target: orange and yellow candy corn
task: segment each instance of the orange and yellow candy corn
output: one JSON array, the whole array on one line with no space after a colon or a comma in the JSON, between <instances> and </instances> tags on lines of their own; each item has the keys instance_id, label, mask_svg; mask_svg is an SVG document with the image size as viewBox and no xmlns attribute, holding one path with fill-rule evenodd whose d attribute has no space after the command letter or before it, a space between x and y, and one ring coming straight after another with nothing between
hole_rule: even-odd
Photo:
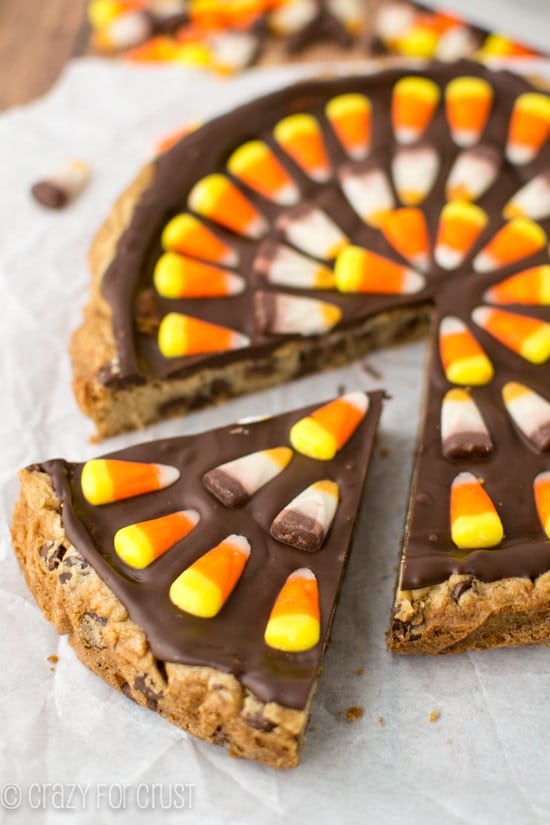
<instances>
[{"instance_id":1,"label":"orange and yellow candy corn","mask_svg":"<svg viewBox=\"0 0 550 825\"><path fill-rule=\"evenodd\" d=\"M462 472L456 476L451 486L450 508L451 534L452 540L456 546L462 549L477 549L494 547L502 541L504 534L502 523L491 499L483 487L480 479L468 472Z\"/></svg>"},{"instance_id":2,"label":"orange and yellow candy corn","mask_svg":"<svg viewBox=\"0 0 550 825\"><path fill-rule=\"evenodd\" d=\"M244 290L245 284L243 278L233 273L215 266L182 256L173 252L168 252L160 257L154 269L153 280L157 291L162 297L175 299L180 298L203 298L236 295Z\"/></svg>"},{"instance_id":3,"label":"orange and yellow candy corn","mask_svg":"<svg viewBox=\"0 0 550 825\"><path fill-rule=\"evenodd\" d=\"M550 448L550 403L528 387L517 382L509 382L502 387L502 395L505 406L510 416L518 429L537 451L544 452Z\"/></svg>"},{"instance_id":4,"label":"orange and yellow candy corn","mask_svg":"<svg viewBox=\"0 0 550 825\"><path fill-rule=\"evenodd\" d=\"M328 179L330 175L330 164L319 125L316 119L310 114L292 114L280 121L274 128L274 137L281 147L307 175L316 181L322 182Z\"/></svg>"},{"instance_id":5,"label":"orange and yellow candy corn","mask_svg":"<svg viewBox=\"0 0 550 825\"><path fill-rule=\"evenodd\" d=\"M506 152L508 159L515 164L522 165L530 162L538 153L550 135L550 97L544 94L528 92L519 96L516 100L510 121L507 139Z\"/></svg>"},{"instance_id":6,"label":"orange and yellow candy corn","mask_svg":"<svg viewBox=\"0 0 550 825\"><path fill-rule=\"evenodd\" d=\"M543 364L550 356L550 324L537 319L490 307L477 307L472 313L472 318L474 322L506 347L533 364Z\"/></svg>"},{"instance_id":7,"label":"orange and yellow candy corn","mask_svg":"<svg viewBox=\"0 0 550 825\"><path fill-rule=\"evenodd\" d=\"M234 534L227 537L219 544L200 557L177 577L171 585L169 593L171 601L181 610L201 618L211 618L217 615L232 592L241 576L250 554L250 544L244 536Z\"/></svg>"},{"instance_id":8,"label":"orange and yellow candy corn","mask_svg":"<svg viewBox=\"0 0 550 825\"><path fill-rule=\"evenodd\" d=\"M161 321L158 333L158 344L161 354L166 358L171 358L225 351L244 347L249 344L249 338L236 331L219 325L200 320L196 318L178 313L169 313Z\"/></svg>"},{"instance_id":9,"label":"orange and yellow candy corn","mask_svg":"<svg viewBox=\"0 0 550 825\"><path fill-rule=\"evenodd\" d=\"M474 201L481 197L495 181L501 165L501 157L497 150L491 145L481 145L463 151L458 155L451 169L446 185L446 200L451 201Z\"/></svg>"},{"instance_id":10,"label":"orange and yellow candy corn","mask_svg":"<svg viewBox=\"0 0 550 825\"><path fill-rule=\"evenodd\" d=\"M441 212L434 251L434 257L437 264L444 269L453 269L459 266L469 254L481 234L487 225L489 219L487 213L477 205L458 201L446 204Z\"/></svg>"},{"instance_id":11,"label":"orange and yellow candy corn","mask_svg":"<svg viewBox=\"0 0 550 825\"><path fill-rule=\"evenodd\" d=\"M259 140L254 140L246 143L233 152L228 161L227 168L232 174L255 191L264 197L279 204L286 205L296 203L300 196L300 192L289 174L267 144Z\"/></svg>"},{"instance_id":12,"label":"orange and yellow candy corn","mask_svg":"<svg viewBox=\"0 0 550 825\"><path fill-rule=\"evenodd\" d=\"M523 218L514 218L501 228L478 254L473 262L474 269L478 272L485 272L505 266L531 256L542 250L548 242L546 234L540 225L530 220Z\"/></svg>"},{"instance_id":13,"label":"orange and yellow candy corn","mask_svg":"<svg viewBox=\"0 0 550 825\"><path fill-rule=\"evenodd\" d=\"M550 265L542 265L527 269L500 282L487 290L484 295L484 299L493 303L504 304L537 305L550 305Z\"/></svg>"},{"instance_id":14,"label":"orange and yellow candy corn","mask_svg":"<svg viewBox=\"0 0 550 825\"><path fill-rule=\"evenodd\" d=\"M426 78L411 76L400 79L395 85L392 100L392 123L397 140L402 143L413 143L426 131L440 100L440 90L434 82Z\"/></svg>"},{"instance_id":15,"label":"orange and yellow candy corn","mask_svg":"<svg viewBox=\"0 0 550 825\"><path fill-rule=\"evenodd\" d=\"M267 230L267 224L265 219L252 204L228 178L221 174L216 173L203 178L195 184L189 194L188 200L189 206L193 211L238 234L255 239L261 237Z\"/></svg>"},{"instance_id":16,"label":"orange and yellow candy corn","mask_svg":"<svg viewBox=\"0 0 550 825\"><path fill-rule=\"evenodd\" d=\"M305 567L296 570L288 577L273 606L265 631L265 642L269 647L287 652L298 652L308 650L316 646L320 638L320 618L319 595L317 581L313 572Z\"/></svg>"},{"instance_id":17,"label":"orange and yellow candy corn","mask_svg":"<svg viewBox=\"0 0 550 825\"><path fill-rule=\"evenodd\" d=\"M301 419L292 426L290 433L290 441L295 450L309 457L321 460L331 460L353 434L366 413L369 405L368 397L364 392L356 391L342 396L328 403Z\"/></svg>"},{"instance_id":18,"label":"orange and yellow candy corn","mask_svg":"<svg viewBox=\"0 0 550 825\"><path fill-rule=\"evenodd\" d=\"M454 142L460 146L470 146L478 141L485 127L493 101L493 89L487 81L477 77L460 77L450 81L445 90L446 108L447 119Z\"/></svg>"},{"instance_id":19,"label":"orange and yellow candy corn","mask_svg":"<svg viewBox=\"0 0 550 825\"><path fill-rule=\"evenodd\" d=\"M381 226L382 232L390 245L416 268L423 271L428 267L430 252L430 241L427 223L424 213L419 209L410 207L394 210L387 215Z\"/></svg>"},{"instance_id":20,"label":"orange and yellow candy corn","mask_svg":"<svg viewBox=\"0 0 550 825\"><path fill-rule=\"evenodd\" d=\"M439 335L439 346L441 362L447 379L450 383L465 386L471 385L475 386L487 384L493 377L494 371L491 363L486 354L472 334L458 317L447 316L441 320Z\"/></svg>"},{"instance_id":21,"label":"orange and yellow candy corn","mask_svg":"<svg viewBox=\"0 0 550 825\"><path fill-rule=\"evenodd\" d=\"M426 198L436 179L440 164L438 153L430 146L421 145L413 147L400 147L395 151L392 163L392 174L397 194L401 202L408 206L414 206L419 204Z\"/></svg>"},{"instance_id":22,"label":"orange and yellow candy corn","mask_svg":"<svg viewBox=\"0 0 550 825\"><path fill-rule=\"evenodd\" d=\"M180 476L179 470L173 466L150 463L135 462L113 459L93 459L83 465L81 477L81 489L86 500L93 505L101 505L160 490L176 482Z\"/></svg>"},{"instance_id":23,"label":"orange and yellow candy corn","mask_svg":"<svg viewBox=\"0 0 550 825\"><path fill-rule=\"evenodd\" d=\"M535 501L538 514L540 520L544 531L547 537L550 538L550 470L539 474L535 479L533 484Z\"/></svg>"},{"instance_id":24,"label":"orange and yellow candy corn","mask_svg":"<svg viewBox=\"0 0 550 825\"><path fill-rule=\"evenodd\" d=\"M381 294L413 294L423 289L425 281L423 276L411 269L366 249L349 245L341 252L336 261L334 270L336 287L342 292L361 292Z\"/></svg>"},{"instance_id":25,"label":"orange and yellow candy corn","mask_svg":"<svg viewBox=\"0 0 550 825\"><path fill-rule=\"evenodd\" d=\"M204 224L191 214L186 213L175 216L165 227L161 239L164 251L172 251L198 258L213 263L230 266L235 266L238 262L238 257L235 251L210 231Z\"/></svg>"},{"instance_id":26,"label":"orange and yellow candy corn","mask_svg":"<svg viewBox=\"0 0 550 825\"><path fill-rule=\"evenodd\" d=\"M120 529L115 533L114 540L115 550L120 559L128 565L136 569L142 569L148 566L191 532L199 521L199 513L195 510L184 510L161 517L129 525Z\"/></svg>"},{"instance_id":27,"label":"orange and yellow candy corn","mask_svg":"<svg viewBox=\"0 0 550 825\"><path fill-rule=\"evenodd\" d=\"M332 98L325 107L325 113L340 143L350 158L354 160L362 160L369 154L371 139L371 102L365 95L354 93L348 93Z\"/></svg>"}]
</instances>

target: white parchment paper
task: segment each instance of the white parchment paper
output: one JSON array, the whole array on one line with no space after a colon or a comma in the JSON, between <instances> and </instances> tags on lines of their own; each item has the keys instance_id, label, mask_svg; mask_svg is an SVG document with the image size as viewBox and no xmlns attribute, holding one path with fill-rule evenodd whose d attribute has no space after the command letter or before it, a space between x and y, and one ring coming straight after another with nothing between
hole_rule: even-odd
<instances>
[{"instance_id":1,"label":"white parchment paper","mask_svg":"<svg viewBox=\"0 0 550 825\"><path fill-rule=\"evenodd\" d=\"M70 331L78 324L87 289L86 249L113 200L149 156L155 139L186 121L203 118L277 86L297 74L296 68L257 71L230 82L175 68L135 68L88 59L73 64L46 99L0 116L0 364L2 387L0 410L0 632L0 822L63 823L161 822L166 823L334 823L522 825L550 823L550 714L550 659L544 647L434 658L396 658L386 652L384 635L389 618L416 435L424 356L422 343L370 355L371 374L357 364L151 428L147 438L194 432L248 415L279 411L330 396L341 386L368 389L383 386L393 397L385 407L356 539L299 769L281 772L229 758L223 749L202 743L119 695L79 663L67 644L44 619L27 590L11 551L8 526L17 489L16 470L25 464L57 456L79 461L145 439L139 433L90 446L91 426L80 414L71 395L67 344ZM31 184L73 155L88 159L95 173L90 187L65 212L53 213L38 207L27 194ZM363 717L352 723L345 718L350 705L363 708ZM440 711L438 722L428 721L433 710Z\"/></svg>"}]
</instances>

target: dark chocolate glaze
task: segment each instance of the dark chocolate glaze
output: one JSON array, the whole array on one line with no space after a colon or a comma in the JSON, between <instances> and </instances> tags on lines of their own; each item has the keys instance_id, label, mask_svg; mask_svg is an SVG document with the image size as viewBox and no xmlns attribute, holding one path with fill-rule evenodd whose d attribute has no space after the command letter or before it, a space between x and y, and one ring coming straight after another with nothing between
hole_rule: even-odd
<instances>
[{"instance_id":1,"label":"dark chocolate glaze","mask_svg":"<svg viewBox=\"0 0 550 825\"><path fill-rule=\"evenodd\" d=\"M56 492L63 504L63 526L70 540L127 608L131 619L144 630L154 655L161 661L210 666L233 674L263 702L275 701L290 708L304 708L316 681L348 553L384 393L371 392L369 411L351 438L332 461L320 462L296 453L286 468L239 508L227 509L204 488L200 478L218 464L261 449L288 444L289 428L318 405L254 423L228 426L209 432L143 444L113 453L109 457L177 465L182 477L170 487L158 492L99 507L88 504L81 494L80 479L82 465L53 459L40 467L52 477ZM212 619L198 619L173 606L167 593L173 580L198 557L232 533L245 534L251 545L251 555L237 587L218 615ZM318 578L322 621L321 642L308 652L288 654L267 647L262 638L272 605L287 576L299 567L310 567ZM273 540L269 533L272 521L285 505L306 487L325 477L338 482L342 497L331 529L321 549L313 555ZM113 550L113 536L120 527L185 508L197 509L201 519L194 530L149 567L138 571L123 564Z\"/></svg>"}]
</instances>

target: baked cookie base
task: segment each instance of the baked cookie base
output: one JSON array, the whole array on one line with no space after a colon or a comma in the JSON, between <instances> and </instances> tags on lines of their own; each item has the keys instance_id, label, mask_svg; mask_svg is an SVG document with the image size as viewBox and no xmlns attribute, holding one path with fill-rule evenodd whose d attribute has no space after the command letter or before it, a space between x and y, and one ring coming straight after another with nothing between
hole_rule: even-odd
<instances>
[{"instance_id":1,"label":"baked cookie base","mask_svg":"<svg viewBox=\"0 0 550 825\"><path fill-rule=\"evenodd\" d=\"M212 668L160 662L153 657L144 633L129 617L125 608L70 542L64 531L60 500L55 494L49 476L37 467L20 471L21 490L15 506L12 527L13 544L28 586L46 618L53 623L58 633L69 635L69 640L79 659L91 670L137 703L157 712L171 723L209 742L224 745L232 756L253 759L272 767L287 768L296 766L308 718L313 691L304 710L288 708L275 703L262 703L232 675Z\"/></svg>"}]
</instances>

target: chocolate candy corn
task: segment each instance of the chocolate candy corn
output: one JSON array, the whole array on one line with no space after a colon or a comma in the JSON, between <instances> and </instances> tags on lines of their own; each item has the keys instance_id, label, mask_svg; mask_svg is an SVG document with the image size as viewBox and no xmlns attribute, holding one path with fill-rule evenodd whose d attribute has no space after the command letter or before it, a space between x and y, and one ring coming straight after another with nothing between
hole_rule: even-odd
<instances>
[{"instance_id":1,"label":"chocolate candy corn","mask_svg":"<svg viewBox=\"0 0 550 825\"><path fill-rule=\"evenodd\" d=\"M402 143L412 143L419 139L425 131L431 121L440 99L440 92L438 86L428 78L411 76L400 79L395 85L392 100L392 120L394 132L398 141Z\"/></svg>"},{"instance_id":2,"label":"chocolate candy corn","mask_svg":"<svg viewBox=\"0 0 550 825\"><path fill-rule=\"evenodd\" d=\"M177 577L171 585L169 593L171 601L181 610L201 618L211 618L217 615L231 594L241 576L251 551L250 544L244 536L233 534L228 536L219 544L200 557Z\"/></svg>"},{"instance_id":3,"label":"chocolate candy corn","mask_svg":"<svg viewBox=\"0 0 550 825\"><path fill-rule=\"evenodd\" d=\"M366 162L352 166L343 167L339 173L342 190L354 210L364 222L374 227L379 227L390 210L392 210L395 204L394 196L386 174L376 163Z\"/></svg>"},{"instance_id":4,"label":"chocolate candy corn","mask_svg":"<svg viewBox=\"0 0 550 825\"><path fill-rule=\"evenodd\" d=\"M343 313L337 305L327 302L305 297L299 297L282 293L271 292L258 290L254 295L254 317L256 330L261 334L266 335L292 334L311 335L321 334L331 330L341 319Z\"/></svg>"},{"instance_id":5,"label":"chocolate candy corn","mask_svg":"<svg viewBox=\"0 0 550 825\"><path fill-rule=\"evenodd\" d=\"M293 114L283 119L274 128L274 137L281 147L307 175L316 181L321 182L327 180L330 175L330 166L321 131L318 122L311 114Z\"/></svg>"},{"instance_id":6,"label":"chocolate candy corn","mask_svg":"<svg viewBox=\"0 0 550 825\"><path fill-rule=\"evenodd\" d=\"M164 227L161 240L164 251L174 251L184 255L189 255L213 263L229 266L235 266L238 262L238 256L235 250L230 247L220 239L198 219L189 213L185 213L176 216Z\"/></svg>"},{"instance_id":7,"label":"chocolate candy corn","mask_svg":"<svg viewBox=\"0 0 550 825\"><path fill-rule=\"evenodd\" d=\"M82 160L76 159L69 162L44 179L37 182L31 187L31 192L35 200L45 207L53 209L59 209L64 207L80 193L88 184L91 172L89 164Z\"/></svg>"},{"instance_id":8,"label":"chocolate candy corn","mask_svg":"<svg viewBox=\"0 0 550 825\"><path fill-rule=\"evenodd\" d=\"M310 23L314 18L317 12L317 6L315 0L291 0L291 2L283 3L278 5L274 3L274 9L269 18L269 27L276 35L287 35L298 32Z\"/></svg>"},{"instance_id":9,"label":"chocolate candy corn","mask_svg":"<svg viewBox=\"0 0 550 825\"><path fill-rule=\"evenodd\" d=\"M488 216L486 212L476 205L459 201L446 204L441 213L437 233L434 255L436 263L444 269L453 269L459 266L469 254L488 223Z\"/></svg>"},{"instance_id":10,"label":"chocolate candy corn","mask_svg":"<svg viewBox=\"0 0 550 825\"><path fill-rule=\"evenodd\" d=\"M417 269L424 270L428 267L431 247L426 219L424 213L418 208L402 208L390 212L385 218L381 226L381 230L389 244Z\"/></svg>"},{"instance_id":11,"label":"chocolate candy corn","mask_svg":"<svg viewBox=\"0 0 550 825\"><path fill-rule=\"evenodd\" d=\"M228 170L236 177L264 197L282 205L287 205L296 203L300 196L298 188L286 170L270 148L264 141L254 140L248 142L237 149L230 157L227 164Z\"/></svg>"},{"instance_id":12,"label":"chocolate candy corn","mask_svg":"<svg viewBox=\"0 0 550 825\"><path fill-rule=\"evenodd\" d=\"M196 318L178 313L169 313L161 321L158 333L158 344L161 354L166 358L173 358L235 349L247 346L249 342L248 337L231 329L200 320Z\"/></svg>"},{"instance_id":13,"label":"chocolate candy corn","mask_svg":"<svg viewBox=\"0 0 550 825\"><path fill-rule=\"evenodd\" d=\"M550 217L550 170L533 178L513 196L504 207L502 214L507 219L518 217L530 218L534 220L542 220Z\"/></svg>"},{"instance_id":14,"label":"chocolate candy corn","mask_svg":"<svg viewBox=\"0 0 550 825\"><path fill-rule=\"evenodd\" d=\"M502 395L505 406L514 423L526 439L537 451L542 452L550 449L550 403L528 387L518 382L507 382L502 389Z\"/></svg>"},{"instance_id":15,"label":"chocolate candy corn","mask_svg":"<svg viewBox=\"0 0 550 825\"><path fill-rule=\"evenodd\" d=\"M473 261L473 267L478 272L484 272L506 266L533 255L543 249L547 242L546 233L540 225L524 218L514 218L501 228L478 254Z\"/></svg>"},{"instance_id":16,"label":"chocolate candy corn","mask_svg":"<svg viewBox=\"0 0 550 825\"><path fill-rule=\"evenodd\" d=\"M362 292L384 294L413 294L423 290L425 283L424 277L413 270L369 250L354 246L347 246L340 254L337 259L334 272L336 287L342 292Z\"/></svg>"},{"instance_id":17,"label":"chocolate candy corn","mask_svg":"<svg viewBox=\"0 0 550 825\"><path fill-rule=\"evenodd\" d=\"M469 472L462 472L456 476L451 486L450 510L451 530L452 540L456 546L462 549L477 549L494 547L500 543L504 536L503 526L492 501L488 494L483 488L481 480Z\"/></svg>"},{"instance_id":18,"label":"chocolate candy corn","mask_svg":"<svg viewBox=\"0 0 550 825\"><path fill-rule=\"evenodd\" d=\"M342 396L321 407L294 424L290 432L290 441L295 450L309 457L321 460L331 460L352 435L360 422L364 417L368 408L368 396L362 392L356 391Z\"/></svg>"},{"instance_id":19,"label":"chocolate candy corn","mask_svg":"<svg viewBox=\"0 0 550 825\"><path fill-rule=\"evenodd\" d=\"M270 533L275 539L300 549L313 552L320 549L333 521L338 504L339 493L337 483L327 478L311 485L295 497L275 518L270 529Z\"/></svg>"},{"instance_id":20,"label":"chocolate candy corn","mask_svg":"<svg viewBox=\"0 0 550 825\"><path fill-rule=\"evenodd\" d=\"M539 474L535 479L533 485L535 501L539 518L546 536L550 539L550 471L546 471Z\"/></svg>"},{"instance_id":21,"label":"chocolate candy corn","mask_svg":"<svg viewBox=\"0 0 550 825\"><path fill-rule=\"evenodd\" d=\"M281 230L288 242L303 252L324 260L329 260L335 257L349 242L347 238L335 223L321 210L307 204L301 204L279 216L276 227Z\"/></svg>"},{"instance_id":22,"label":"chocolate candy corn","mask_svg":"<svg viewBox=\"0 0 550 825\"><path fill-rule=\"evenodd\" d=\"M235 295L243 291L245 287L245 281L239 276L226 270L182 256L173 252L168 252L161 256L156 263L153 277L154 285L161 296L167 298L192 298L228 296Z\"/></svg>"},{"instance_id":23,"label":"chocolate candy corn","mask_svg":"<svg viewBox=\"0 0 550 825\"><path fill-rule=\"evenodd\" d=\"M481 197L492 185L496 180L501 164L501 156L494 147L482 145L462 151L457 157L451 169L446 185L446 198L450 201L474 201Z\"/></svg>"},{"instance_id":24,"label":"chocolate candy corn","mask_svg":"<svg viewBox=\"0 0 550 825\"><path fill-rule=\"evenodd\" d=\"M476 77L459 77L451 81L446 87L445 94L447 119L453 140L460 146L470 146L478 141L485 127L493 101L493 89L487 81Z\"/></svg>"},{"instance_id":25,"label":"chocolate candy corn","mask_svg":"<svg viewBox=\"0 0 550 825\"><path fill-rule=\"evenodd\" d=\"M115 533L114 540L115 550L120 559L128 565L136 569L142 569L148 566L191 532L198 523L200 516L196 510L183 510L165 516L129 525L120 529Z\"/></svg>"},{"instance_id":26,"label":"chocolate candy corn","mask_svg":"<svg viewBox=\"0 0 550 825\"><path fill-rule=\"evenodd\" d=\"M550 133L550 97L538 93L528 92L519 96L516 100L510 121L506 147L506 156L512 163L520 165L526 164L533 160L547 140Z\"/></svg>"},{"instance_id":27,"label":"chocolate candy corn","mask_svg":"<svg viewBox=\"0 0 550 825\"><path fill-rule=\"evenodd\" d=\"M160 490L176 482L180 475L179 470L175 467L160 464L125 461L113 459L94 459L85 463L82 468L81 483L82 492L86 500L93 505L101 505Z\"/></svg>"},{"instance_id":28,"label":"chocolate candy corn","mask_svg":"<svg viewBox=\"0 0 550 825\"><path fill-rule=\"evenodd\" d=\"M320 614L318 584L314 573L308 568L297 569L288 577L273 606L266 628L264 637L267 645L273 648L287 652L299 652L311 649L318 644L320 637Z\"/></svg>"},{"instance_id":29,"label":"chocolate candy corn","mask_svg":"<svg viewBox=\"0 0 550 825\"><path fill-rule=\"evenodd\" d=\"M252 238L260 238L267 230L267 224L264 218L252 204L228 178L222 174L214 173L197 182L190 191L188 198L189 207L195 212L241 235Z\"/></svg>"},{"instance_id":30,"label":"chocolate candy corn","mask_svg":"<svg viewBox=\"0 0 550 825\"><path fill-rule=\"evenodd\" d=\"M506 347L532 363L537 364L544 363L550 356L550 324L544 322L537 319L491 307L477 307L472 313L472 318L476 324L490 334Z\"/></svg>"},{"instance_id":31,"label":"chocolate candy corn","mask_svg":"<svg viewBox=\"0 0 550 825\"><path fill-rule=\"evenodd\" d=\"M371 102L365 95L354 93L348 93L332 98L325 107L325 113L339 141L350 158L354 160L362 160L369 154L371 139Z\"/></svg>"},{"instance_id":32,"label":"chocolate candy corn","mask_svg":"<svg viewBox=\"0 0 550 825\"><path fill-rule=\"evenodd\" d=\"M474 458L487 456L492 450L492 441L485 423L478 408L468 391L461 389L451 389L446 394L442 402L441 415L441 438L443 455L449 459Z\"/></svg>"},{"instance_id":33,"label":"chocolate candy corn","mask_svg":"<svg viewBox=\"0 0 550 825\"><path fill-rule=\"evenodd\" d=\"M262 244L254 261L254 270L256 274L262 277L269 283L296 288L315 289L332 289L334 285L334 276L332 270L326 266L299 253L288 246L271 241L267 241Z\"/></svg>"},{"instance_id":34,"label":"chocolate candy corn","mask_svg":"<svg viewBox=\"0 0 550 825\"><path fill-rule=\"evenodd\" d=\"M434 148L430 146L422 145L414 147L400 147L395 152L392 163L392 174L398 197L403 204L410 206L418 205L424 200L434 184L440 165L438 154Z\"/></svg>"},{"instance_id":35,"label":"chocolate candy corn","mask_svg":"<svg viewBox=\"0 0 550 825\"><path fill-rule=\"evenodd\" d=\"M447 379L450 383L465 386L470 385L474 386L487 384L493 377L494 371L491 363L484 351L472 334L459 318L452 316L447 316L441 320L439 335L439 346L441 362Z\"/></svg>"},{"instance_id":36,"label":"chocolate candy corn","mask_svg":"<svg viewBox=\"0 0 550 825\"><path fill-rule=\"evenodd\" d=\"M545 305L550 305L550 265L543 265L530 268L508 278L488 289L484 294L484 300L500 304Z\"/></svg>"},{"instance_id":37,"label":"chocolate candy corn","mask_svg":"<svg viewBox=\"0 0 550 825\"><path fill-rule=\"evenodd\" d=\"M216 467L204 474L202 480L205 487L219 500L227 507L235 507L247 501L255 492L274 478L285 469L292 457L292 450L286 447L277 447L256 452L236 459Z\"/></svg>"}]
</instances>

